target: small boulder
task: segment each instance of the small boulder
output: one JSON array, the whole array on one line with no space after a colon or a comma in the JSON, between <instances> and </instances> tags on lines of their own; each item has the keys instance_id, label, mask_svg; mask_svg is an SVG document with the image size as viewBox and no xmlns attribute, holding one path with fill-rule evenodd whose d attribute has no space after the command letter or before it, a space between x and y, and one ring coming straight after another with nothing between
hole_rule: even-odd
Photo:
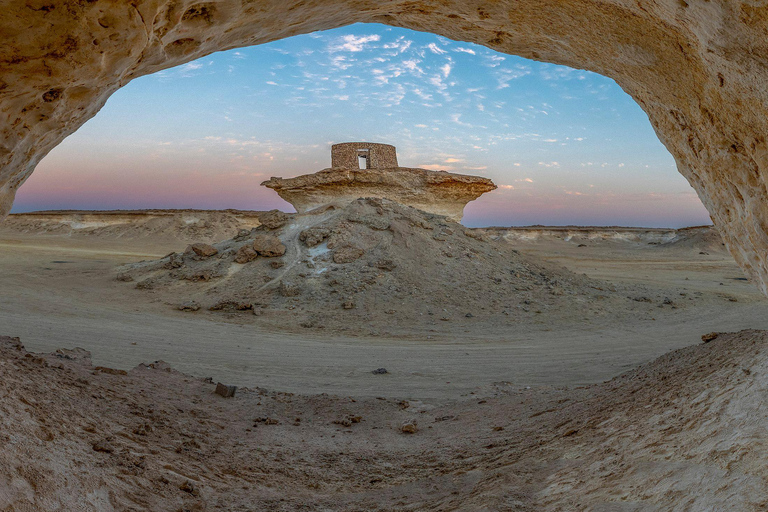
<instances>
[{"instance_id":1,"label":"small boulder","mask_svg":"<svg viewBox=\"0 0 768 512\"><path fill-rule=\"evenodd\" d=\"M180 311L191 312L197 311L201 308L200 304L194 301L189 301L179 305L178 308Z\"/></svg>"},{"instance_id":2,"label":"small boulder","mask_svg":"<svg viewBox=\"0 0 768 512\"><path fill-rule=\"evenodd\" d=\"M288 215L280 211L275 209L264 213L259 216L259 220L260 224L268 229L277 229L285 225L289 219Z\"/></svg>"},{"instance_id":3,"label":"small boulder","mask_svg":"<svg viewBox=\"0 0 768 512\"><path fill-rule=\"evenodd\" d=\"M275 257L284 255L286 251L286 247L280 241L277 237L270 235L259 235L254 240L252 246L255 251L260 255L266 257Z\"/></svg>"},{"instance_id":4,"label":"small boulder","mask_svg":"<svg viewBox=\"0 0 768 512\"><path fill-rule=\"evenodd\" d=\"M258 254L252 245L248 244L241 247L237 252L234 261L240 264L244 264L254 260L258 257Z\"/></svg>"},{"instance_id":5,"label":"small boulder","mask_svg":"<svg viewBox=\"0 0 768 512\"><path fill-rule=\"evenodd\" d=\"M407 420L401 425L400 429L402 433L409 434L415 434L418 430L416 421L411 420Z\"/></svg>"},{"instance_id":6,"label":"small boulder","mask_svg":"<svg viewBox=\"0 0 768 512\"><path fill-rule=\"evenodd\" d=\"M315 227L309 228L301 232L299 236L300 241L304 242L307 247L313 247L318 245L324 241L330 234L330 230L325 227Z\"/></svg>"},{"instance_id":7,"label":"small boulder","mask_svg":"<svg viewBox=\"0 0 768 512\"><path fill-rule=\"evenodd\" d=\"M397 266L392 260L388 259L380 259L378 260L369 262L369 267L377 268L382 270L391 271Z\"/></svg>"},{"instance_id":8,"label":"small boulder","mask_svg":"<svg viewBox=\"0 0 768 512\"><path fill-rule=\"evenodd\" d=\"M190 246L193 252L198 256L205 258L207 258L218 254L218 249L209 244L201 243L195 243Z\"/></svg>"},{"instance_id":9,"label":"small boulder","mask_svg":"<svg viewBox=\"0 0 768 512\"><path fill-rule=\"evenodd\" d=\"M234 397L238 386L230 385L226 385L220 382L216 385L215 393L225 398Z\"/></svg>"},{"instance_id":10,"label":"small boulder","mask_svg":"<svg viewBox=\"0 0 768 512\"><path fill-rule=\"evenodd\" d=\"M105 453L113 453L115 450L114 446L106 439L102 439L97 441L91 446L94 451Z\"/></svg>"},{"instance_id":11,"label":"small boulder","mask_svg":"<svg viewBox=\"0 0 768 512\"><path fill-rule=\"evenodd\" d=\"M183 257L181 254L173 252L168 256L169 260L167 264L166 263L166 268L170 269L181 268L184 264Z\"/></svg>"},{"instance_id":12,"label":"small boulder","mask_svg":"<svg viewBox=\"0 0 768 512\"><path fill-rule=\"evenodd\" d=\"M371 373L375 375L389 374L387 373L389 373L387 369L382 367L383 368L378 368L372 371Z\"/></svg>"},{"instance_id":13,"label":"small boulder","mask_svg":"<svg viewBox=\"0 0 768 512\"><path fill-rule=\"evenodd\" d=\"M363 256L364 250L348 243L345 243L336 248L333 253L333 261L338 264L344 264L352 262Z\"/></svg>"},{"instance_id":14,"label":"small boulder","mask_svg":"<svg viewBox=\"0 0 768 512\"><path fill-rule=\"evenodd\" d=\"M712 341L718 337L720 333L714 332L710 332L712 333L705 334L701 336L701 338L704 343L708 343Z\"/></svg>"}]
</instances>

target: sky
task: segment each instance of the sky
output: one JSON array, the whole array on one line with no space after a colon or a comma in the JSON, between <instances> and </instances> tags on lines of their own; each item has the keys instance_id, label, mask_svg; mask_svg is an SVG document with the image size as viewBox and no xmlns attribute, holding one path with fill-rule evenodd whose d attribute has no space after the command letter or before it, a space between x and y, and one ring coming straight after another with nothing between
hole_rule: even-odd
<instances>
[{"instance_id":1,"label":"sky","mask_svg":"<svg viewBox=\"0 0 768 512\"><path fill-rule=\"evenodd\" d=\"M330 166L330 145L347 141L383 142L397 146L399 165L490 177L499 187L466 206L465 226L577 225L608 225L670 227L710 224L709 216L690 185L677 171L674 160L655 135L645 113L613 80L593 73L503 54L474 44L453 41L439 36L373 24L359 24L290 38L267 44L217 53L166 71L135 79L112 96L101 111L42 160L36 170L18 192L13 212L53 209L224 208L294 211L289 205L259 183L273 176L288 177L315 172Z\"/></svg>"}]
</instances>

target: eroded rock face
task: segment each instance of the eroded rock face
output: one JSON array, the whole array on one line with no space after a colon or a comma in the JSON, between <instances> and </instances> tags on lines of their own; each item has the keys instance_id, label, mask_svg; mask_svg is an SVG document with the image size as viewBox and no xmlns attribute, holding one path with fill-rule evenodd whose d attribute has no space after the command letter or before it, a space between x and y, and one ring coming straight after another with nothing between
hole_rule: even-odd
<instances>
[{"instance_id":1,"label":"eroded rock face","mask_svg":"<svg viewBox=\"0 0 768 512\"><path fill-rule=\"evenodd\" d=\"M257 44L290 36L360 22L379 22L478 43L498 51L594 71L612 78L643 107L661 140L676 159L679 170L696 189L739 264L768 293L768 147L764 134L768 132L768 12L762 0L743 2L720 0L689 2L678 0L565 0L558 2L497 0L320 0L309 2L226 0L203 2L188 0L102 0L98 2L75 2L68 0L7 1L1 16L0 87L0 213L8 213L15 193L40 160L55 146L98 112L112 93L132 79L180 64L219 50Z\"/></svg>"},{"instance_id":2,"label":"eroded rock face","mask_svg":"<svg viewBox=\"0 0 768 512\"><path fill-rule=\"evenodd\" d=\"M398 168L388 169L358 169L330 168L317 173L290 178L273 178L261 184L276 191L280 197L292 204L300 214L328 204L345 206L362 197L376 197L389 199L427 212L445 216L459 223L467 203L496 188L490 179L480 177L414 168Z\"/></svg>"}]
</instances>

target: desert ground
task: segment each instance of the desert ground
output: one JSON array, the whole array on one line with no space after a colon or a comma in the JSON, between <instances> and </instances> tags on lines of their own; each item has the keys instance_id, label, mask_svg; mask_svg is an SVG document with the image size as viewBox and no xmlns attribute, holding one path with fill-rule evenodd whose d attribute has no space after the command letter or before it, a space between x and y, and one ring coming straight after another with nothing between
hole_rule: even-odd
<instances>
[{"instance_id":1,"label":"desert ground","mask_svg":"<svg viewBox=\"0 0 768 512\"><path fill-rule=\"evenodd\" d=\"M432 315L366 314L363 303L348 311L334 295L308 281L299 297L316 297L334 320L302 326L305 316L292 294L269 296L258 309L181 311L178 307L203 286L214 304L225 290L271 270L268 257L244 264L230 287L174 277L169 261L183 261L182 269L231 268L234 250L267 232L285 238L307 218L287 216L284 225L267 229L260 222L270 213L182 211L22 214L0 223L1 324L5 338L0 339L3 443L0 459L8 470L0 484L0 510L620 510L763 510L768 502L762 451L767 415L764 406L768 301L746 279L711 228L671 229L544 227L469 230L385 205L382 215L414 220L420 248L476 249L471 261L481 270L508 268L495 255L513 258L520 290L497 305L490 294L496 274L477 274L490 283L473 302ZM380 235L382 229L348 225L344 210L313 219L312 229L324 226L350 243ZM196 242L221 247L219 257L199 257L186 248ZM404 309L433 308L452 297L418 297ZM308 249L297 244L296 259L288 249L279 273L298 266ZM312 263L355 273L372 267L329 260ZM216 382L240 386L233 399L214 394ZM407 279L411 270L399 260L385 279ZM357 302L380 293L373 285L355 295ZM452 272L444 275L461 283L473 277ZM151 277L153 287L138 285Z\"/></svg>"},{"instance_id":2,"label":"desert ground","mask_svg":"<svg viewBox=\"0 0 768 512\"><path fill-rule=\"evenodd\" d=\"M597 384L672 350L699 343L701 335L713 331L768 329L768 301L748 282L710 228L676 232L674 230L601 229L498 229L482 230L493 243L512 247L538 261L549 261L607 284L587 301L535 313L542 306L520 304L530 311L482 317L480 307L488 306L494 297L483 297L460 311L448 321L426 314L408 326L416 333L404 333L395 325L382 325L381 321L397 322L390 314L375 314L377 335L371 335L370 325L356 317L351 334L326 328L302 328L291 316L276 316L286 321L283 329L266 315L205 311L190 313L177 310L186 297L164 296L160 291L136 289L136 283L116 281L121 265L144 260L152 261L174 251L182 251L190 242L215 242L235 235L241 228L259 225L257 214L188 212L145 219L142 222L108 215L108 220L72 221L70 217L13 215L0 228L0 265L9 270L0 277L0 287L13 291L0 297L0 324L5 334L20 337L30 351L49 352L59 348L81 347L92 352L95 364L129 370L139 363L164 360L177 370L243 386L260 386L295 393L350 394L396 398L454 399L497 381L520 386ZM370 371L384 366L395 378L373 378ZM346 314L337 301L327 306ZM465 318L464 309L473 311L475 318ZM608 286L620 287L617 294L610 294ZM276 313L294 314L286 308ZM630 316L622 308L634 308ZM387 330L401 334L382 335Z\"/></svg>"}]
</instances>

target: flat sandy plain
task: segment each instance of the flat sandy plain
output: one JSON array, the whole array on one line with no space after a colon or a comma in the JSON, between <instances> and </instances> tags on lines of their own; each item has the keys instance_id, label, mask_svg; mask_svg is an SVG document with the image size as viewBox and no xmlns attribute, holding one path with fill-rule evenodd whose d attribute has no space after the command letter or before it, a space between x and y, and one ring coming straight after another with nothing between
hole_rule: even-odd
<instances>
[{"instance_id":1,"label":"flat sandy plain","mask_svg":"<svg viewBox=\"0 0 768 512\"><path fill-rule=\"evenodd\" d=\"M125 263L158 258L196 241L212 242L233 236L239 228L259 225L255 212L188 212L16 215L0 226L0 334L20 337L28 351L48 353L60 348L82 347L92 352L94 364L127 370L143 362L162 360L181 372L238 385L307 394L326 393L357 397L391 397L438 402L467 396L478 388L497 383L518 387L580 385L602 382L675 349L700 343L702 333L768 328L768 301L749 283L724 248L699 232L613 228L540 228L484 230L499 243L514 244L518 251L610 283L641 285L686 307L671 309L660 304L657 315L644 315L629 323L591 322L586 308L583 321L544 316L528 326L486 328L480 337L460 323L440 324L440 329L420 337L348 336L315 330L288 332L261 327L254 319L233 319L204 312L192 315L116 281L116 268ZM386 367L390 375L375 376L371 370Z\"/></svg>"}]
</instances>

